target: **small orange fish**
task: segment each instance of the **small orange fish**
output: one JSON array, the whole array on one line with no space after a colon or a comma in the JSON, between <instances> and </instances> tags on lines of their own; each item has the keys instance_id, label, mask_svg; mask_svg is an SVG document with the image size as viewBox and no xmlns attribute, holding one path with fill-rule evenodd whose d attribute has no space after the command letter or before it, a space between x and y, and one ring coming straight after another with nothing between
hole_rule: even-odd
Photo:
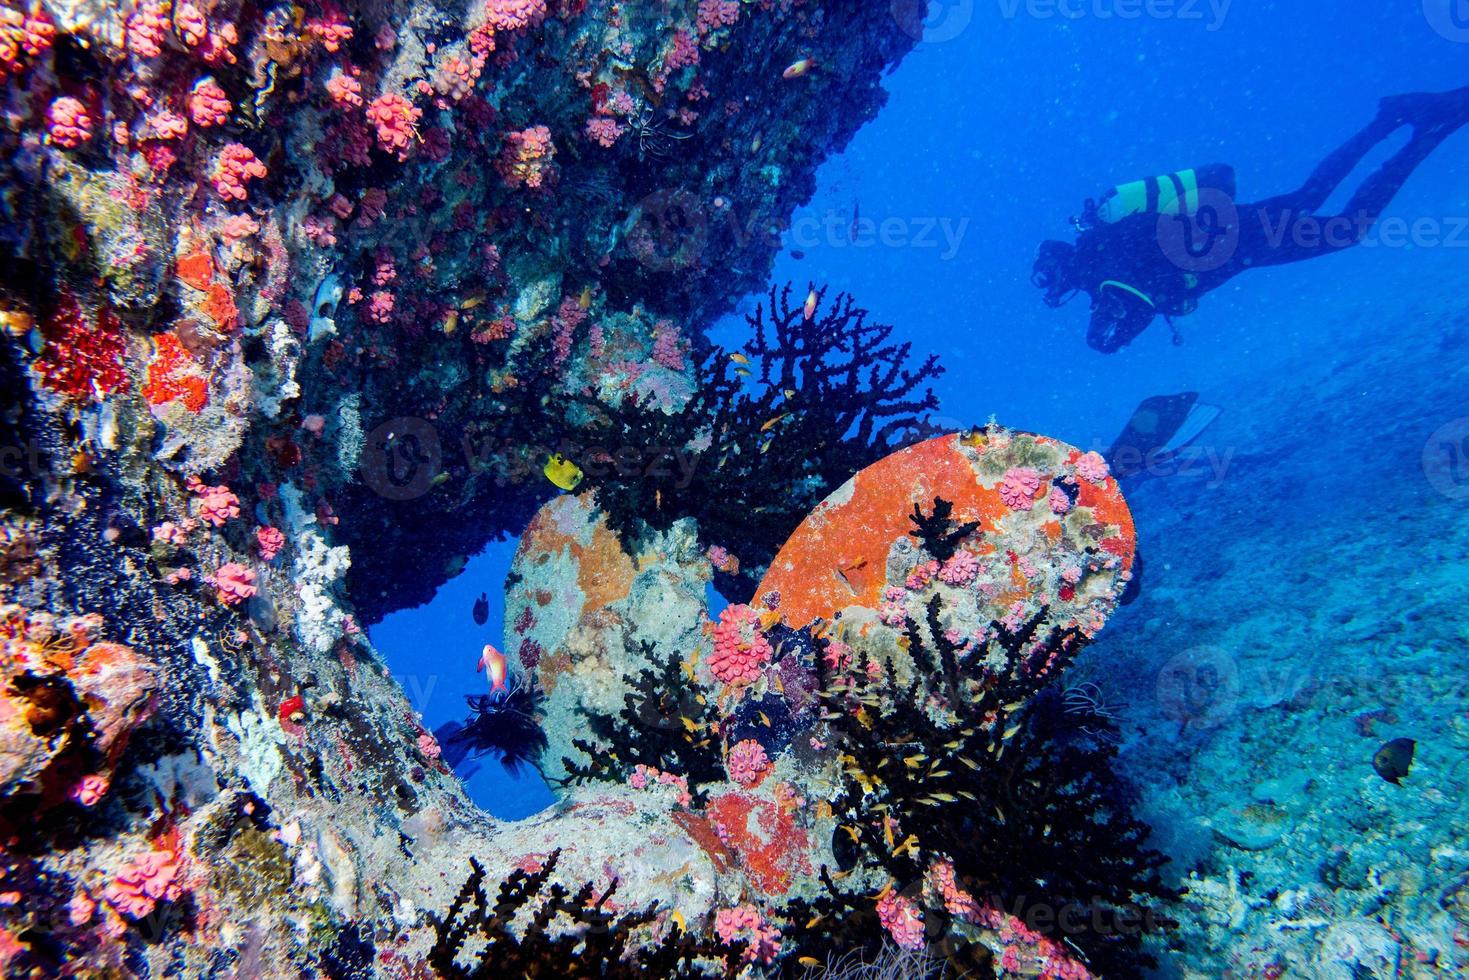
<instances>
[{"instance_id":1,"label":"small orange fish","mask_svg":"<svg viewBox=\"0 0 1469 980\"><path fill-rule=\"evenodd\" d=\"M788 412L779 415L763 423L760 429L761 432L766 432L781 422L785 418L791 414Z\"/></svg>"},{"instance_id":2,"label":"small orange fish","mask_svg":"<svg viewBox=\"0 0 1469 980\"><path fill-rule=\"evenodd\" d=\"M579 295L578 300L578 305L580 309L585 310L589 309L592 302L593 292L591 286L586 286Z\"/></svg>"},{"instance_id":3,"label":"small orange fish","mask_svg":"<svg viewBox=\"0 0 1469 980\"><path fill-rule=\"evenodd\" d=\"M735 363L742 365L748 365L750 362L748 357L742 353L738 352L734 352L729 355L729 359Z\"/></svg>"},{"instance_id":4,"label":"small orange fish","mask_svg":"<svg viewBox=\"0 0 1469 980\"><path fill-rule=\"evenodd\" d=\"M508 692L505 682L508 670L506 658L490 644L485 644L476 668L477 671L486 671L488 678L492 681L491 693L498 691Z\"/></svg>"},{"instance_id":5,"label":"small orange fish","mask_svg":"<svg viewBox=\"0 0 1469 980\"><path fill-rule=\"evenodd\" d=\"M803 319L808 322L812 320L816 310L818 299L817 293L813 288L808 294L803 307Z\"/></svg>"},{"instance_id":6,"label":"small orange fish","mask_svg":"<svg viewBox=\"0 0 1469 980\"><path fill-rule=\"evenodd\" d=\"M803 76L816 67L816 62L814 58L808 57L804 57L793 63L783 71L782 76L785 79L791 79Z\"/></svg>"}]
</instances>

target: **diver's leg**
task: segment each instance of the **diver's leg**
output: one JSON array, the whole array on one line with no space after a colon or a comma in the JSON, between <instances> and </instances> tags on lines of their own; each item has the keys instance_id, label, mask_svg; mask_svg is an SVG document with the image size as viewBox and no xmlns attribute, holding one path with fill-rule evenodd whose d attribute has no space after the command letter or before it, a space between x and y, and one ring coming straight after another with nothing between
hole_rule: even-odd
<instances>
[{"instance_id":1,"label":"diver's leg","mask_svg":"<svg viewBox=\"0 0 1469 980\"><path fill-rule=\"evenodd\" d=\"M1380 111L1374 120L1321 161L1303 185L1296 190L1261 202L1258 206L1261 210L1276 211L1309 212L1321 207L1330 196L1371 151L1405 123L1393 114Z\"/></svg>"},{"instance_id":2,"label":"diver's leg","mask_svg":"<svg viewBox=\"0 0 1469 980\"><path fill-rule=\"evenodd\" d=\"M1344 217L1360 221L1368 226L1378 218L1417 167L1448 137L1469 123L1469 87L1445 96L1435 111L1414 122L1413 134L1408 144L1365 180L1344 208Z\"/></svg>"},{"instance_id":3,"label":"diver's leg","mask_svg":"<svg viewBox=\"0 0 1469 980\"><path fill-rule=\"evenodd\" d=\"M1311 213L1331 193L1329 189L1315 203L1304 203L1298 195L1319 190L1309 183L1302 191L1243 209L1247 215L1242 223L1238 261L1246 268L1286 264L1340 251L1360 244L1414 170L1448 137L1469 123L1469 87L1454 92L1424 96L1405 96L1387 100L1377 121L1327 159L1337 165L1344 163L1348 147L1354 148L1376 129L1388 125L1388 133L1406 124L1413 126L1410 141L1363 182L1338 216L1317 216ZM1360 156L1332 185L1333 190L1360 160Z\"/></svg>"},{"instance_id":4,"label":"diver's leg","mask_svg":"<svg viewBox=\"0 0 1469 980\"><path fill-rule=\"evenodd\" d=\"M1400 128L1411 125L1415 130L1415 139L1436 127L1452 123L1455 128L1463 125L1465 114L1469 109L1469 88L1443 93L1417 93L1384 98L1373 121L1326 157L1299 189L1261 202L1258 207L1272 211L1314 211L1320 207L1372 150Z\"/></svg>"}]
</instances>

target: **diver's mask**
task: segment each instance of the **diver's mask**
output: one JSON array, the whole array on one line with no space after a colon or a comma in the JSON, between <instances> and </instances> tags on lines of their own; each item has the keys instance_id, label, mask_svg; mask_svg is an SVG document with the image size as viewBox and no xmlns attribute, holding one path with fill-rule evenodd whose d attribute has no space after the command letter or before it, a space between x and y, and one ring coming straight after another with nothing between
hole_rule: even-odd
<instances>
[{"instance_id":1,"label":"diver's mask","mask_svg":"<svg viewBox=\"0 0 1469 980\"><path fill-rule=\"evenodd\" d=\"M1060 307L1075 294L1076 290L1066 286L1068 269L1074 253L1074 247L1064 242L1051 240L1042 242L1030 277L1033 285L1044 292L1043 301L1052 308Z\"/></svg>"}]
</instances>

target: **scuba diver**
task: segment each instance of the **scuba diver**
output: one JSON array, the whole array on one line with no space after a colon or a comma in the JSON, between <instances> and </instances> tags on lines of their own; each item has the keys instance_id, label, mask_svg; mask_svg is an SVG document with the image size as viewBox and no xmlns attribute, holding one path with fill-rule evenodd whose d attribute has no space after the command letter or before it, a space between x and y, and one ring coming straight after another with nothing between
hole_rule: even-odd
<instances>
[{"instance_id":1,"label":"scuba diver","mask_svg":"<svg viewBox=\"0 0 1469 980\"><path fill-rule=\"evenodd\" d=\"M1217 164L1120 185L1098 201L1087 200L1082 216L1071 219L1078 232L1076 244L1050 240L1041 244L1031 277L1049 307L1058 308L1082 291L1092 299L1087 344L1101 353L1115 353L1136 339L1159 314L1169 321L1195 311L1200 297L1247 269L1286 264L1337 252L1360 243L1410 175L1446 138L1469 122L1468 87L1445 93L1404 95L1384 99L1373 122L1324 159L1299 190L1247 205L1235 203L1235 174L1230 166ZM1314 214L1371 151L1404 126L1412 129L1408 142L1360 185L1340 216ZM1182 343L1175 327L1174 344Z\"/></svg>"}]
</instances>

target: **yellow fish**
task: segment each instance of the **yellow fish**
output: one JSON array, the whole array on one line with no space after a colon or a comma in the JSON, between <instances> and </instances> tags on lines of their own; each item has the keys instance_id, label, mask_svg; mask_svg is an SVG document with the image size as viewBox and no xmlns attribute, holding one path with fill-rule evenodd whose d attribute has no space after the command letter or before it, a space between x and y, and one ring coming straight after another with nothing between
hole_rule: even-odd
<instances>
[{"instance_id":1,"label":"yellow fish","mask_svg":"<svg viewBox=\"0 0 1469 980\"><path fill-rule=\"evenodd\" d=\"M803 306L803 317L805 321L809 321L813 319L816 310L818 299L818 294L814 288L809 291Z\"/></svg>"},{"instance_id":2,"label":"yellow fish","mask_svg":"<svg viewBox=\"0 0 1469 980\"><path fill-rule=\"evenodd\" d=\"M578 305L582 310L586 310L590 308L592 301L593 293L590 286L586 286L579 295L578 300Z\"/></svg>"},{"instance_id":3,"label":"yellow fish","mask_svg":"<svg viewBox=\"0 0 1469 980\"><path fill-rule=\"evenodd\" d=\"M553 453L549 457L542 471L547 479L559 488L568 491L574 491L583 480L584 475L580 467L560 453Z\"/></svg>"},{"instance_id":4,"label":"yellow fish","mask_svg":"<svg viewBox=\"0 0 1469 980\"><path fill-rule=\"evenodd\" d=\"M739 352L734 352L729 355L729 359L737 364L746 365L750 363L749 358L745 355Z\"/></svg>"},{"instance_id":5,"label":"yellow fish","mask_svg":"<svg viewBox=\"0 0 1469 980\"><path fill-rule=\"evenodd\" d=\"M0 311L0 323L10 335L18 338L27 336L34 325L34 319L28 314L22 311L14 310Z\"/></svg>"}]
</instances>

